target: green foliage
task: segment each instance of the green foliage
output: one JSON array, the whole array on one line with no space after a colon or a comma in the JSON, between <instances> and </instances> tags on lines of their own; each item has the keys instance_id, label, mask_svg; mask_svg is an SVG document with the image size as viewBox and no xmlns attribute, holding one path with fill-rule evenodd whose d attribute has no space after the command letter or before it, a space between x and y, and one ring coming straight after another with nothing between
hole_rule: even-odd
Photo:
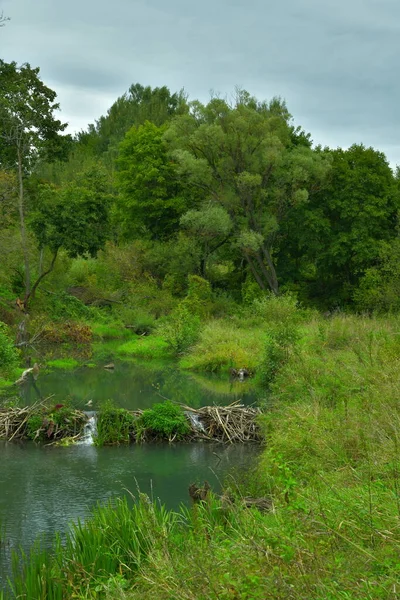
<instances>
[{"instance_id":1,"label":"green foliage","mask_svg":"<svg viewBox=\"0 0 400 600\"><path fill-rule=\"evenodd\" d=\"M115 407L111 401L109 401L102 405L98 413L97 420L97 435L95 439L96 446L111 445L115 445L129 443L135 434L135 418L130 412L125 409Z\"/></svg>"},{"instance_id":2,"label":"green foliage","mask_svg":"<svg viewBox=\"0 0 400 600\"><path fill-rule=\"evenodd\" d=\"M381 313L392 311L398 312L400 308L400 271L399 267L400 253L400 244L398 238L390 243L383 244L379 251L379 255L378 264L366 270L360 281L358 288L354 292L353 296L357 309L364 311L366 310Z\"/></svg>"},{"instance_id":3,"label":"green foliage","mask_svg":"<svg viewBox=\"0 0 400 600\"><path fill-rule=\"evenodd\" d=\"M295 344L299 337L298 329L292 324L285 323L277 325L268 332L267 340L264 357L258 370L261 381L265 387L269 387L274 380L278 372L288 360Z\"/></svg>"},{"instance_id":4,"label":"green foliage","mask_svg":"<svg viewBox=\"0 0 400 600\"><path fill-rule=\"evenodd\" d=\"M161 337L153 335L142 337L142 336L134 338L118 346L116 353L125 357L132 357L141 358L149 360L156 359L163 359L171 357L170 348L167 342Z\"/></svg>"},{"instance_id":5,"label":"green foliage","mask_svg":"<svg viewBox=\"0 0 400 600\"><path fill-rule=\"evenodd\" d=\"M10 337L10 332L8 328L4 323L0 321L0 373L7 374L11 370L17 366L19 357L17 351L14 347L13 343Z\"/></svg>"},{"instance_id":6,"label":"green foliage","mask_svg":"<svg viewBox=\"0 0 400 600\"><path fill-rule=\"evenodd\" d=\"M180 216L187 206L185 199L180 193L174 165L167 157L167 150L163 138L165 128L156 126L148 121L138 128L132 127L126 135L124 140L120 145L118 164L117 180L121 194L117 206L118 219L123 226L125 237L134 237L145 230L152 238L169 237L177 228Z\"/></svg>"},{"instance_id":7,"label":"green foliage","mask_svg":"<svg viewBox=\"0 0 400 600\"><path fill-rule=\"evenodd\" d=\"M22 552L13 556L13 581L11 591L6 591L4 597L8 600L12 598L27 598L61 600L65 598L105 598L105 593L118 584L119 589L126 587L124 582L133 580L146 558L157 535L167 535L174 526L176 516L148 503L145 498L130 508L125 498L95 509L90 519L83 523L79 521L71 526L71 531L66 534L64 543L57 535L52 553L42 549L40 544L36 544L28 556Z\"/></svg>"},{"instance_id":8,"label":"green foliage","mask_svg":"<svg viewBox=\"0 0 400 600\"><path fill-rule=\"evenodd\" d=\"M329 160L306 145L294 145L290 123L290 116L284 103L277 99L262 104L245 92L239 92L232 107L223 100L214 97L206 106L196 102L192 104L190 113L173 120L164 137L169 143L181 184L194 203L205 208L187 213L180 224L212 239L213 248L208 248L203 244L203 262L207 260L209 253L227 241L226 236L233 226L230 242L230 253L245 261L251 274L263 290L271 289L274 293L278 293L278 282L275 266L275 248L277 236L293 209L308 202L308 191L315 183L323 181L329 168ZM214 220L210 212L219 208L219 213Z\"/></svg>"},{"instance_id":9,"label":"green foliage","mask_svg":"<svg viewBox=\"0 0 400 600\"><path fill-rule=\"evenodd\" d=\"M261 360L263 348L265 343L265 332L258 327L246 329L240 329L231 322L222 320L211 320L201 330L199 340L191 349L187 355L180 360L180 367L187 369L210 371L218 371L223 370L228 371L230 367L238 369L244 367L254 373Z\"/></svg>"},{"instance_id":10,"label":"green foliage","mask_svg":"<svg viewBox=\"0 0 400 600\"><path fill-rule=\"evenodd\" d=\"M22 154L22 161L29 160L30 167L38 157L53 158L64 149L63 144L64 140L60 139L58 134L66 128L67 124L63 124L55 118L54 113L60 107L55 101L56 93L45 85L39 78L39 68L32 68L28 63L18 66L16 62L8 63L0 59L0 79L1 83L0 92L0 155L4 163L16 158L18 153Z\"/></svg>"},{"instance_id":11,"label":"green foliage","mask_svg":"<svg viewBox=\"0 0 400 600\"><path fill-rule=\"evenodd\" d=\"M182 439L190 433L190 427L187 419L182 409L177 405L168 400L163 402L156 404L150 409L145 410L139 419L137 424L138 428L138 433L139 439L145 437L155 437L161 439L168 439L169 441Z\"/></svg>"},{"instance_id":12,"label":"green foliage","mask_svg":"<svg viewBox=\"0 0 400 600\"><path fill-rule=\"evenodd\" d=\"M27 421L27 437L32 440L41 439L43 438L43 415L36 414L29 417Z\"/></svg>"},{"instance_id":13,"label":"green foliage","mask_svg":"<svg viewBox=\"0 0 400 600\"><path fill-rule=\"evenodd\" d=\"M122 322L101 322L99 323L93 323L91 327L95 338L99 338L103 340L116 339L126 338L130 338L132 334L130 329L126 329Z\"/></svg>"},{"instance_id":14,"label":"green foliage","mask_svg":"<svg viewBox=\"0 0 400 600\"><path fill-rule=\"evenodd\" d=\"M175 355L179 355L188 351L193 344L197 341L200 331L200 318L189 310L189 301L185 301L180 303L176 309L158 326L158 332L165 341L170 349Z\"/></svg>"},{"instance_id":15,"label":"green foliage","mask_svg":"<svg viewBox=\"0 0 400 600\"><path fill-rule=\"evenodd\" d=\"M294 281L305 280L308 296L314 298L320 305L329 307L351 303L353 294L366 270L375 266L383 247L393 242L397 235L396 227L400 198L398 185L386 158L381 152L359 145L353 145L347 150L324 151L324 155L330 155L332 160L332 170L326 183L318 192L311 195L307 204L296 209L288 220L279 262L287 279L294 275Z\"/></svg>"},{"instance_id":16,"label":"green foliage","mask_svg":"<svg viewBox=\"0 0 400 600\"><path fill-rule=\"evenodd\" d=\"M66 250L69 256L73 257L89 255L94 257L104 246L109 234L109 210L111 199L107 174L98 164L77 176L76 180L60 188L47 184L39 187L37 208L30 223L41 247L47 246L54 252L62 247Z\"/></svg>"},{"instance_id":17,"label":"green foliage","mask_svg":"<svg viewBox=\"0 0 400 600\"><path fill-rule=\"evenodd\" d=\"M47 362L47 366L53 369L72 370L76 369L79 365L79 363L76 359L72 358L61 358L59 359L48 360Z\"/></svg>"}]
</instances>

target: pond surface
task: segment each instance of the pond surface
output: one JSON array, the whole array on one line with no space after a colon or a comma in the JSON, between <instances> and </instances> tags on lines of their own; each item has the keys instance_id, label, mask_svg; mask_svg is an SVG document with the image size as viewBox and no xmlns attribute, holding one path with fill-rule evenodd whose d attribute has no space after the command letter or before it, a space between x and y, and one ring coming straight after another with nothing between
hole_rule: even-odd
<instances>
[{"instance_id":1,"label":"pond surface","mask_svg":"<svg viewBox=\"0 0 400 600\"><path fill-rule=\"evenodd\" d=\"M225 446L201 443L169 445L155 444L97 448L93 446L51 447L41 447L31 443L0 443L0 520L2 531L0 549L0 590L5 584L10 571L12 549L22 547L27 551L40 535L49 546L56 531L65 532L70 522L87 516L92 507L113 497L128 494L127 490L135 494L138 488L154 499L159 498L168 508L178 508L181 502L189 503L188 488L191 482L208 480L215 491L219 491L223 480L229 472L234 476L235 470L248 469L259 451L259 447L254 445L235 445Z\"/></svg>"},{"instance_id":2,"label":"pond surface","mask_svg":"<svg viewBox=\"0 0 400 600\"><path fill-rule=\"evenodd\" d=\"M27 551L40 535L48 546L54 538L54 532L65 532L70 522L87 516L94 506L116 496L142 491L171 508L178 508L180 502L189 502L188 489L191 482L208 480L215 491L220 491L223 478L237 470L248 469L259 451L259 446L241 445L224 446L206 443L137 445L99 448L85 445L66 447L43 447L30 443L0 443L0 588L4 586L10 572L11 552L21 547ZM83 366L71 371L41 372L37 380L28 382L20 389L22 406L53 395L55 404L69 402L78 408L96 410L105 401L111 399L119 406L129 409L146 408L166 398L195 407L212 404L225 405L239 400L247 404L257 402L257 392L251 380L241 382L229 380L229 376L219 377L188 374L177 370L174 366L115 362L115 369L110 371L100 367Z\"/></svg>"},{"instance_id":3,"label":"pond surface","mask_svg":"<svg viewBox=\"0 0 400 600\"><path fill-rule=\"evenodd\" d=\"M257 402L257 391L252 380L248 379L243 382L236 380L230 380L229 375L219 376L194 374L180 371L172 364L155 367L148 363L133 363L115 362L115 369L110 370L99 367L82 366L72 371L63 371L57 370L47 373L41 372L36 382L32 380L27 382L20 391L23 405L31 404L39 399L54 395L55 404L69 401L78 408L84 409L88 402L94 411L106 400L112 400L120 407L130 409L147 408L166 398L195 407L213 404L224 405L237 401L247 404Z\"/></svg>"}]
</instances>

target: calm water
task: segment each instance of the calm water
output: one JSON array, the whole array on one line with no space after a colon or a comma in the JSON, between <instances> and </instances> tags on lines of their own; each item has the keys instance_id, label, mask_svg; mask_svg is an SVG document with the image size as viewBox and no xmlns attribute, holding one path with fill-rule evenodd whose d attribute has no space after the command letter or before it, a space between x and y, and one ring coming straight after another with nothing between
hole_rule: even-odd
<instances>
[{"instance_id":1,"label":"calm water","mask_svg":"<svg viewBox=\"0 0 400 600\"><path fill-rule=\"evenodd\" d=\"M86 517L93 506L112 497L126 494L128 490L134 493L139 489L171 508L177 508L181 502L188 502L188 485L194 481L203 482L206 478L215 490L219 490L226 473L250 466L259 450L257 446L247 445L224 446L211 444L152 445L98 448L93 446L55 447L39 447L32 443L2 443L0 447L0 521L5 532L5 541L0 547L0 588L5 584L10 565L11 551L21 546L27 550L38 536L43 536L48 545L52 539L55 531L64 532L71 521Z\"/></svg>"},{"instance_id":2,"label":"calm water","mask_svg":"<svg viewBox=\"0 0 400 600\"><path fill-rule=\"evenodd\" d=\"M115 362L115 370L107 370L101 367L79 367L73 371L65 372L57 370L49 373L40 373L36 382L29 382L21 388L22 404L29 404L53 394L56 403L62 403L68 400L79 408L84 408L89 401L94 410L103 402L111 399L119 406L129 409L146 408L166 398L196 407L212 404L226 405L234 401L239 400L246 404L257 402L257 392L251 379L244 382L231 381L228 374L224 376L207 376L182 372L171 365L156 367L149 364L123 363Z\"/></svg>"},{"instance_id":3,"label":"calm water","mask_svg":"<svg viewBox=\"0 0 400 600\"><path fill-rule=\"evenodd\" d=\"M259 450L257 446L247 445L222 446L202 443L98 448L93 446L53 447L41 447L31 443L0 443L0 524L5 533L3 542L0 546L0 588L4 583L9 572L11 551L21 546L27 550L40 535L50 544L55 531L64 532L71 521L86 517L95 504L139 489L171 508L177 508L181 502L188 502L188 487L190 483L207 479L215 490L219 490L224 477L235 470L249 467ZM41 373L37 381L29 383L21 389L21 404L27 404L53 393L55 403L68 401L77 407L86 408L89 400L91 409L96 409L103 401L111 399L119 406L132 409L149 407L164 397L196 407L211 404L228 404L238 399L247 404L258 401L251 380L243 383L230 381L228 376L219 378L185 374L170 366L156 368L147 364L116 363L115 371L108 371L103 368L80 367L72 372Z\"/></svg>"}]
</instances>

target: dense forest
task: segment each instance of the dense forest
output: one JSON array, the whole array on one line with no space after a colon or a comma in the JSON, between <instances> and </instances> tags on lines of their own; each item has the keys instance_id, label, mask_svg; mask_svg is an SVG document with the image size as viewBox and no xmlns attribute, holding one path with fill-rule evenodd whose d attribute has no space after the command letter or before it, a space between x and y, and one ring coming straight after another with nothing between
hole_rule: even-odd
<instances>
[{"instance_id":1,"label":"dense forest","mask_svg":"<svg viewBox=\"0 0 400 600\"><path fill-rule=\"evenodd\" d=\"M214 96L206 105L188 99L184 92L133 84L96 123L72 137L63 133L66 126L57 118L56 94L41 81L39 69L0 62L0 145L1 251L0 296L5 313L5 301L19 298L26 310L45 289L58 294L80 284L94 297L101 295L135 306L144 305L143 296L165 296L166 306L158 309L162 314L187 293L189 275L197 275L209 282L213 295L238 304L266 294L293 293L302 304L328 310L379 311L398 308L398 238L399 174L393 172L381 151L355 144L346 150L313 147L311 134L296 125L283 100L260 101L243 90L236 90L231 101Z\"/></svg>"}]
</instances>

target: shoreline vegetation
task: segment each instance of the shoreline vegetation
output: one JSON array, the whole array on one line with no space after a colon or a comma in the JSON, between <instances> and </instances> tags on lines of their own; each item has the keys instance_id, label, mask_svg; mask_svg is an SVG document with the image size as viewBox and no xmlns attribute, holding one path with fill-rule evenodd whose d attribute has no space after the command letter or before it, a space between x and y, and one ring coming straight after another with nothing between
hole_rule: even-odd
<instances>
[{"instance_id":1,"label":"shoreline vegetation","mask_svg":"<svg viewBox=\"0 0 400 600\"><path fill-rule=\"evenodd\" d=\"M400 404L397 397L400 387L400 318L396 315L375 317L340 314L325 316L298 308L286 300L285 309L260 323L265 342L254 377L264 384L265 396L259 421L265 448L251 471L227 478L224 487L229 497L271 498L271 508L266 512L244 507L240 500L230 503L211 495L207 500L181 512L168 511L141 496L133 510L117 499L113 506L99 507L64 546L59 540L51 552L35 546L30 554L14 560L13 591L5 591L2 598L52 599L76 597L83 599L128 600L160 598L189 599L308 599L363 599L396 598L397 582L400 576L400 536L398 524L400 517ZM121 442L129 433L129 420L121 419ZM226 319L226 327L229 332L232 320Z\"/></svg>"},{"instance_id":2,"label":"shoreline vegetation","mask_svg":"<svg viewBox=\"0 0 400 600\"><path fill-rule=\"evenodd\" d=\"M48 399L28 407L16 407L0 408L0 439L8 442L15 441L29 440L49 445L69 445L82 442L89 419L95 415L97 432L93 440L94 445L117 445L123 443L168 441L170 443L177 442L212 441L226 444L233 443L260 442L262 438L258 420L261 414L261 409L242 405L236 402L228 406L208 406L197 409L187 406L179 405L167 400L154 405L151 409L130 411L122 408L118 408L109 402L95 412L86 412L60 404L50 406Z\"/></svg>"}]
</instances>

